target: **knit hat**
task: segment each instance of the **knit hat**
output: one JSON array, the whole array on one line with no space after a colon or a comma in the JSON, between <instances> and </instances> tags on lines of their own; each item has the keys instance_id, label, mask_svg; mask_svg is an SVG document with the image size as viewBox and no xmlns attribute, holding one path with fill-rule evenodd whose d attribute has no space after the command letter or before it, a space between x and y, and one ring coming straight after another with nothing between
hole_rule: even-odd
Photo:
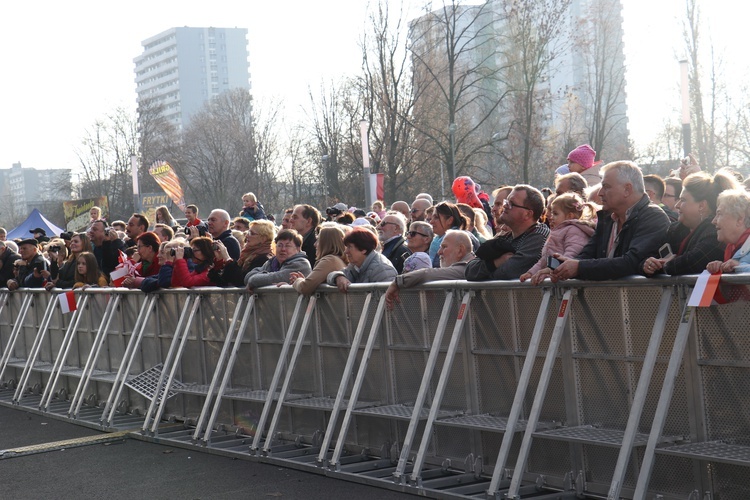
<instances>
[{"instance_id":1,"label":"knit hat","mask_svg":"<svg viewBox=\"0 0 750 500\"><path fill-rule=\"evenodd\" d=\"M582 166L584 170L591 168L594 164L596 153L587 143L583 145L579 146L569 153L567 158L569 162L576 163Z\"/></svg>"},{"instance_id":2,"label":"knit hat","mask_svg":"<svg viewBox=\"0 0 750 500\"><path fill-rule=\"evenodd\" d=\"M403 273L414 271L420 269L432 268L432 262L428 254L424 252L416 252L405 259L403 267Z\"/></svg>"}]
</instances>

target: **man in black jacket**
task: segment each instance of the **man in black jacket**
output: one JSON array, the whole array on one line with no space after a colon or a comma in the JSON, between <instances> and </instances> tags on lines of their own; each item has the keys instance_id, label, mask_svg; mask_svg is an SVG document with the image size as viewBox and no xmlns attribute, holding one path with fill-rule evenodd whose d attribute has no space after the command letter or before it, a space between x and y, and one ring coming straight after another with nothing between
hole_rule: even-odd
<instances>
[{"instance_id":1,"label":"man in black jacket","mask_svg":"<svg viewBox=\"0 0 750 500\"><path fill-rule=\"evenodd\" d=\"M125 243L118 236L114 228L110 228L108 224L105 220L101 219L92 223L89 229L88 234L93 246L93 251L100 269L109 280L110 273L118 266L120 251L125 251Z\"/></svg>"},{"instance_id":2,"label":"man in black jacket","mask_svg":"<svg viewBox=\"0 0 750 500\"><path fill-rule=\"evenodd\" d=\"M7 246L5 241L0 241L0 286L6 286L8 281L9 280L14 278L14 262L22 257Z\"/></svg>"},{"instance_id":3,"label":"man in black jacket","mask_svg":"<svg viewBox=\"0 0 750 500\"><path fill-rule=\"evenodd\" d=\"M303 238L303 243L301 249L306 254L311 266L314 266L316 255L315 243L317 239L316 229L321 222L321 214L316 208L309 205L295 205L291 218L291 225Z\"/></svg>"},{"instance_id":4,"label":"man in black jacket","mask_svg":"<svg viewBox=\"0 0 750 500\"><path fill-rule=\"evenodd\" d=\"M575 259L566 259L552 272L552 281L576 278L587 280L602 280L617 279L640 273L640 263L648 257L657 255L659 247L665 242L669 219L662 209L650 201L645 189L642 171L635 163L628 161L618 161L609 164L601 169L603 176L600 194L604 209L599 211L597 226L593 236Z\"/></svg>"},{"instance_id":5,"label":"man in black jacket","mask_svg":"<svg viewBox=\"0 0 750 500\"><path fill-rule=\"evenodd\" d=\"M380 241L382 245L382 255L390 260L399 275L403 272L404 260L411 254L405 242L404 235L406 228L406 219L398 212L386 214L378 226L378 232Z\"/></svg>"},{"instance_id":6,"label":"man in black jacket","mask_svg":"<svg viewBox=\"0 0 750 500\"><path fill-rule=\"evenodd\" d=\"M7 285L10 290L14 290L20 287L31 288L39 288L43 286L44 282L41 272L43 270L48 269L49 265L45 258L40 253L36 239L29 238L21 241L19 244L19 253L26 265L20 266L18 277L7 281Z\"/></svg>"}]
</instances>

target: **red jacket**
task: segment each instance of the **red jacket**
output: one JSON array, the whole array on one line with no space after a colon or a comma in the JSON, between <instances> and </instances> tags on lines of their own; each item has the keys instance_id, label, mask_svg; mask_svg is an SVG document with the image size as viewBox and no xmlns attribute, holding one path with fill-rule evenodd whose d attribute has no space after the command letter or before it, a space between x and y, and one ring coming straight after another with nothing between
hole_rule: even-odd
<instances>
[{"instance_id":1,"label":"red jacket","mask_svg":"<svg viewBox=\"0 0 750 500\"><path fill-rule=\"evenodd\" d=\"M184 259L178 259L173 264L172 287L186 287L186 288L202 286L208 286L213 285L208 276L211 266L207 266L200 272L190 271L187 266L187 261ZM219 268L223 267L223 261L216 261L215 266L213 267Z\"/></svg>"}]
</instances>

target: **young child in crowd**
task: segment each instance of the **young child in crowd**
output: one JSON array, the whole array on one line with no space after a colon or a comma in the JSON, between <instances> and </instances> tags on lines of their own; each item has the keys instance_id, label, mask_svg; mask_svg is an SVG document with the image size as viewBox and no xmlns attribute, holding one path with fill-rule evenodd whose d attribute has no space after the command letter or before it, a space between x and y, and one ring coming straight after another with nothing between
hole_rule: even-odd
<instances>
[{"instance_id":1,"label":"young child in crowd","mask_svg":"<svg viewBox=\"0 0 750 500\"><path fill-rule=\"evenodd\" d=\"M82 252L78 257L76 264L75 283L72 289L86 288L93 286L105 287L108 286L106 278L99 270L96 258L92 252Z\"/></svg>"},{"instance_id":2,"label":"young child in crowd","mask_svg":"<svg viewBox=\"0 0 750 500\"><path fill-rule=\"evenodd\" d=\"M243 209L239 215L246 218L251 221L261 219L265 219L266 217L263 206L257 199L256 194L249 192L242 195L243 205Z\"/></svg>"},{"instance_id":3,"label":"young child in crowd","mask_svg":"<svg viewBox=\"0 0 750 500\"><path fill-rule=\"evenodd\" d=\"M576 256L586 244L594 232L596 221L595 217L597 208L593 203L584 202L576 193L565 193L554 198L548 207L547 214L551 232L542 250L542 255L539 261L528 271L520 276L521 283L531 278L532 284L537 285L549 276L552 270L548 265L548 258L556 254L571 258Z\"/></svg>"}]
</instances>

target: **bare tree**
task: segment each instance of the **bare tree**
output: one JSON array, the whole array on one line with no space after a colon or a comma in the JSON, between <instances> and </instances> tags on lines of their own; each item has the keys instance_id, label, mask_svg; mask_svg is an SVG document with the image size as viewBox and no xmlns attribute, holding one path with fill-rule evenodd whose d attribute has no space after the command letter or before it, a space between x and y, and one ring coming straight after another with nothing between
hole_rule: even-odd
<instances>
[{"instance_id":1,"label":"bare tree","mask_svg":"<svg viewBox=\"0 0 750 500\"><path fill-rule=\"evenodd\" d=\"M496 23L489 2L482 5L463 5L455 0L443 2L442 8L427 13L411 23L410 48L414 66L414 83L415 103L412 124L424 140L417 143L421 152L432 165L434 178L435 166L445 165L449 183L457 175L472 174L490 152L497 123L496 111L509 91L501 78L505 62L496 54Z\"/></svg>"},{"instance_id":2,"label":"bare tree","mask_svg":"<svg viewBox=\"0 0 750 500\"><path fill-rule=\"evenodd\" d=\"M240 207L242 194L257 185L257 159L255 153L254 127L251 96L246 90L238 89L225 92L206 103L202 109L193 116L183 135L183 146L180 161L173 165L180 176L188 184L184 186L190 200L213 208L222 207L234 213L233 207Z\"/></svg>"},{"instance_id":3,"label":"bare tree","mask_svg":"<svg viewBox=\"0 0 750 500\"><path fill-rule=\"evenodd\" d=\"M162 190L149 174L148 169L154 162L162 160L170 160L174 164L179 157L180 139L177 127L164 116L164 106L153 99L141 99L138 103L137 111L138 123L139 169L139 186L141 192L158 192Z\"/></svg>"},{"instance_id":4,"label":"bare tree","mask_svg":"<svg viewBox=\"0 0 750 500\"><path fill-rule=\"evenodd\" d=\"M133 211L131 164L130 156L136 153L138 144L136 118L123 108L118 108L103 119L98 120L86 132L82 141L82 146L76 151L81 171L79 188L80 196L84 198L108 195L111 217L122 218Z\"/></svg>"},{"instance_id":5,"label":"bare tree","mask_svg":"<svg viewBox=\"0 0 750 500\"><path fill-rule=\"evenodd\" d=\"M579 22L575 44L575 52L581 54L585 69L584 98L584 124L587 141L597 152L600 157L626 159L628 154L627 122L625 100L625 71L620 0L600 0L589 5L587 14L583 16Z\"/></svg>"},{"instance_id":6,"label":"bare tree","mask_svg":"<svg viewBox=\"0 0 750 500\"><path fill-rule=\"evenodd\" d=\"M365 115L370 124L369 136L370 142L371 169L373 173L383 172L384 176L384 189L387 198L393 201L406 198L410 193L408 188L415 173L421 167L415 131L410 122L414 106L414 94L412 86L412 74L409 54L407 50L403 4L395 15L387 2L381 0L369 19L369 29L362 43L363 59L363 73L358 81L359 91L362 96Z\"/></svg>"},{"instance_id":7,"label":"bare tree","mask_svg":"<svg viewBox=\"0 0 750 500\"><path fill-rule=\"evenodd\" d=\"M532 165L546 163L535 155L544 150L545 132L548 126L545 120L553 95L550 86L550 76L555 70L554 64L568 48L569 37L565 30L567 14L571 0L540 0L532 2L510 1L503 4L505 30L503 34L503 49L508 63L506 80L513 90L514 98L510 113L513 117L509 157L510 163L519 166L521 180L526 183L530 182Z\"/></svg>"},{"instance_id":8,"label":"bare tree","mask_svg":"<svg viewBox=\"0 0 750 500\"><path fill-rule=\"evenodd\" d=\"M311 107L308 116L312 136L311 147L308 151L311 163L320 165L323 199L318 200L319 207L344 200L348 203L364 201L364 191L360 169L357 164L361 165L361 148L359 152L360 162L354 162L357 154L359 120L361 115L360 103L350 81L338 85L331 83L327 88L321 87L319 99L314 98L311 88L309 91Z\"/></svg>"}]
</instances>

